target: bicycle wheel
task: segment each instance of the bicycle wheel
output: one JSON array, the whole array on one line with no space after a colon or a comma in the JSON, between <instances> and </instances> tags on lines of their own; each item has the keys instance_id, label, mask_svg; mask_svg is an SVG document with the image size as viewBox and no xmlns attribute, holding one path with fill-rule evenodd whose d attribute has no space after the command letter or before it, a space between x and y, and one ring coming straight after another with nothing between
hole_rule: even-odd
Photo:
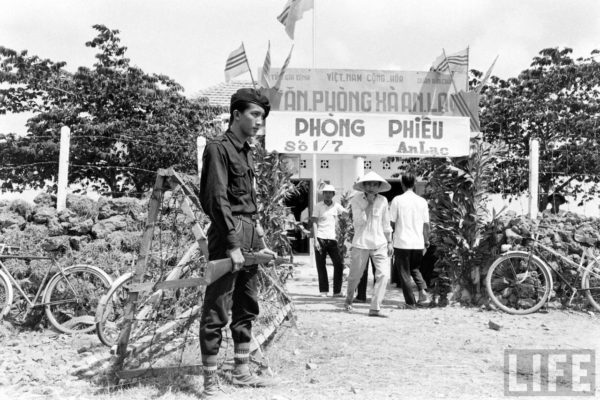
<instances>
[{"instance_id":1,"label":"bicycle wheel","mask_svg":"<svg viewBox=\"0 0 600 400\"><path fill-rule=\"evenodd\" d=\"M64 333L87 333L95 329L94 315L100 298L110 287L112 280L105 272L95 266L85 265L76 265L65 268L62 273L55 274L47 285L43 298L47 318L54 327Z\"/></svg>"},{"instance_id":2,"label":"bicycle wheel","mask_svg":"<svg viewBox=\"0 0 600 400\"><path fill-rule=\"evenodd\" d=\"M8 313L12 304L13 296L13 291L11 283L9 279L4 272L0 271L0 320Z\"/></svg>"},{"instance_id":3,"label":"bicycle wheel","mask_svg":"<svg viewBox=\"0 0 600 400\"><path fill-rule=\"evenodd\" d=\"M588 299L590 303L596 310L600 311L600 265L596 260L587 266L585 271L582 277L582 288L587 289L585 292Z\"/></svg>"},{"instance_id":4,"label":"bicycle wheel","mask_svg":"<svg viewBox=\"0 0 600 400\"><path fill-rule=\"evenodd\" d=\"M192 287L173 290L142 291L138 293L135 316L132 325L128 342L133 343L137 340L146 336L153 335L157 327L155 321L183 310L187 310L198 303L198 288ZM110 347L115 345L125 322L125 310L129 297L129 286L134 278L131 272L122 276L115 281L106 295L101 300L96 315L97 334L101 342ZM183 278L191 278L203 276L203 263L197 255L198 248L196 244L190 247L176 268L171 271L165 280L173 280Z\"/></svg>"},{"instance_id":5,"label":"bicycle wheel","mask_svg":"<svg viewBox=\"0 0 600 400\"><path fill-rule=\"evenodd\" d=\"M105 345L110 347L116 344L121 328L122 323L124 319L124 310L129 294L127 286L132 281L133 273L130 272L123 275L114 281L106 295L102 297L98 306L96 313L96 332L101 342Z\"/></svg>"},{"instance_id":6,"label":"bicycle wheel","mask_svg":"<svg viewBox=\"0 0 600 400\"><path fill-rule=\"evenodd\" d=\"M548 299L553 285L552 278L549 270L537 256L531 255L530 261L528 252L514 251L505 254L498 258L490 267L486 277L486 286L489 297L496 306L507 313L520 315L532 313L540 309Z\"/></svg>"},{"instance_id":7,"label":"bicycle wheel","mask_svg":"<svg viewBox=\"0 0 600 400\"><path fill-rule=\"evenodd\" d=\"M152 335L157 328L155 321L170 313L169 307L174 302L178 302L180 308L191 307L197 303L197 296L193 296L187 302L182 299L196 290L196 287L174 291L157 290L153 292L145 291L139 292L136 304L136 310L129 337L129 342L132 343L145 336ZM96 332L101 342L107 346L111 347L117 344L118 338L125 322L125 310L129 297L129 287L133 278L133 273L128 273L119 278L112 286L106 296L104 296L96 314ZM187 270L183 275L187 278L192 277Z\"/></svg>"}]
</instances>

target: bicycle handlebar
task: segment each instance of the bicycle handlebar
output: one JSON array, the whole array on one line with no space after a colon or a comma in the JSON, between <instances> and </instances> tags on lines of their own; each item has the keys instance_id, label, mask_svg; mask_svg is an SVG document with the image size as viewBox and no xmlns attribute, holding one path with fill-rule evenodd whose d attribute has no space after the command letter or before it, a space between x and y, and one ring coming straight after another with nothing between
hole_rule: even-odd
<instances>
[{"instance_id":1,"label":"bicycle handlebar","mask_svg":"<svg viewBox=\"0 0 600 400\"><path fill-rule=\"evenodd\" d=\"M34 260L55 260L55 257L49 256L42 256L23 254L14 254L14 252L19 252L22 248L18 246L12 246L0 243L0 260L9 259L14 259L23 260L27 262Z\"/></svg>"}]
</instances>

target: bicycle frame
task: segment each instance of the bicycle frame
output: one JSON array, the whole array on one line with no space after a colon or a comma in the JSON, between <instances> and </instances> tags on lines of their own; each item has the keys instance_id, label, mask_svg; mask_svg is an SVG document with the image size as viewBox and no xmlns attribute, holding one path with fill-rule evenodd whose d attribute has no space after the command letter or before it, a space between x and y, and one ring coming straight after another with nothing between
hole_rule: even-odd
<instances>
[{"instance_id":1,"label":"bicycle frame","mask_svg":"<svg viewBox=\"0 0 600 400\"><path fill-rule=\"evenodd\" d=\"M72 302L70 299L51 302L39 302L38 300L44 292L46 285L53 275L51 275L54 266L56 266L58 270L57 274L65 275L63 270L53 257L39 256L9 255L0 255L0 268L7 276L12 284L26 301L28 304L29 309L34 309L33 308ZM8 259L18 259L27 261L34 260L48 260L52 263L47 269L40 283L39 287L33 300L28 296L16 280L2 261ZM68 281L67 281L73 293L77 294L77 291L72 287Z\"/></svg>"},{"instance_id":2,"label":"bicycle frame","mask_svg":"<svg viewBox=\"0 0 600 400\"><path fill-rule=\"evenodd\" d=\"M11 259L34 260L52 260L51 257L36 256L26 257L15 255L0 255L0 268L7 276L12 284L27 302L30 308L38 307L42 305L41 303L38 303L38 299L41 295L50 274L51 267L47 269L35 296L32 301L30 298L25 292L20 285L12 275L8 269L1 260Z\"/></svg>"},{"instance_id":3,"label":"bicycle frame","mask_svg":"<svg viewBox=\"0 0 600 400\"><path fill-rule=\"evenodd\" d=\"M585 260L587 255L589 260L594 260L590 262L597 262L600 266L600 257L594 257L589 248L584 249L581 259L579 264L578 264L567 257L559 253L555 250L539 242L536 234L535 238L528 239L534 241L530 248L528 262L529 264L531 255L535 253L544 263L550 270L554 271L559 278L574 292L585 291L589 291L597 288L579 288L573 285L558 271L550 264L539 250L539 247L564 261L578 270L578 275L581 275L581 271L585 269Z\"/></svg>"}]
</instances>

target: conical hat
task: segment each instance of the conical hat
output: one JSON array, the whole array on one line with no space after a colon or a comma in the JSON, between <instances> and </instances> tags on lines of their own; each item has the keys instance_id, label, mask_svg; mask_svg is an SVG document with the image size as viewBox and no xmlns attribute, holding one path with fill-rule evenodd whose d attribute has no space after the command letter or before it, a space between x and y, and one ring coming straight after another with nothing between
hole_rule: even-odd
<instances>
[{"instance_id":1,"label":"conical hat","mask_svg":"<svg viewBox=\"0 0 600 400\"><path fill-rule=\"evenodd\" d=\"M365 190L364 186L364 182L373 181L377 182L381 182L378 192L380 193L389 191L391 189L391 185L388 182L375 172L371 171L360 178L357 181L353 186L353 189L359 191L364 192Z\"/></svg>"}]
</instances>

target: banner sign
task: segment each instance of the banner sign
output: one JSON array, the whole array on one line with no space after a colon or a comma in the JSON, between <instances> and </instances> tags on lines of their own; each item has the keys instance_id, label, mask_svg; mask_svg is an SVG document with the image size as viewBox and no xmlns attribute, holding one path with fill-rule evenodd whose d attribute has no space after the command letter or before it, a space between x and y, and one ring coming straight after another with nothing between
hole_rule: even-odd
<instances>
[{"instance_id":1,"label":"banner sign","mask_svg":"<svg viewBox=\"0 0 600 400\"><path fill-rule=\"evenodd\" d=\"M272 91L270 95L273 110L286 111L319 112L389 113L400 114L426 114L450 116L464 116L451 99L451 94L466 90L467 75L462 73L455 73L453 76L436 72L359 70L317 69L287 69L283 77L279 92ZM276 81L280 70L273 69L270 74L270 81ZM477 105L475 105L474 114L478 115Z\"/></svg>"},{"instance_id":2,"label":"banner sign","mask_svg":"<svg viewBox=\"0 0 600 400\"><path fill-rule=\"evenodd\" d=\"M447 116L388 114L300 112L273 111L269 116L266 127L265 144L267 150L293 154L313 153L328 154L401 156L410 157L450 157L465 156L469 154L469 117L451 117Z\"/></svg>"}]
</instances>

